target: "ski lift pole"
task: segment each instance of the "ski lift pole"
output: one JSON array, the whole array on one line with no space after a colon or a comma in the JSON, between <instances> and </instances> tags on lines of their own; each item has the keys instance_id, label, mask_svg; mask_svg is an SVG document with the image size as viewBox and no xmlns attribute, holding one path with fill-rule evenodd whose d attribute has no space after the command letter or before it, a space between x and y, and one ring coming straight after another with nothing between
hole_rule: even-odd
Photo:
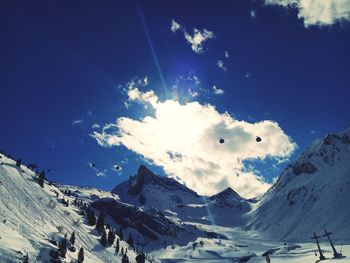
<instances>
[{"instance_id":1,"label":"ski lift pole","mask_svg":"<svg viewBox=\"0 0 350 263\"><path fill-rule=\"evenodd\" d=\"M320 247L318 239L322 237L321 236L317 236L315 232L314 233L313 237L311 237L311 239L315 239L318 249L320 256L319 255L320 260L324 260L326 259L322 252L321 248Z\"/></svg>"},{"instance_id":2,"label":"ski lift pole","mask_svg":"<svg viewBox=\"0 0 350 263\"><path fill-rule=\"evenodd\" d=\"M339 258L343 255L342 254L337 252L335 248L331 239L330 240L330 235L334 234L331 232L327 232L326 228L325 230L324 228L325 234L322 235L323 237L327 237L331 245L333 252L334 258Z\"/></svg>"}]
</instances>

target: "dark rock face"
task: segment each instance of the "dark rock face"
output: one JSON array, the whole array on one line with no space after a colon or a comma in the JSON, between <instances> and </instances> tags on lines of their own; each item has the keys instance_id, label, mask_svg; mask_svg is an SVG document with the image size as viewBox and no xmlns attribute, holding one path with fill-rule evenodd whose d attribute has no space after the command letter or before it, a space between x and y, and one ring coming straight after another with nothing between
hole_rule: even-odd
<instances>
[{"instance_id":1,"label":"dark rock face","mask_svg":"<svg viewBox=\"0 0 350 263\"><path fill-rule=\"evenodd\" d=\"M345 144L350 144L350 138L349 134L345 133L343 134L327 134L323 140L323 143L326 145L331 145L335 143L336 141L340 141Z\"/></svg>"},{"instance_id":2,"label":"dark rock face","mask_svg":"<svg viewBox=\"0 0 350 263\"><path fill-rule=\"evenodd\" d=\"M317 168L310 162L303 162L301 163L296 163L292 165L292 169L294 174L297 175L299 175L303 173L312 174L316 172L317 170Z\"/></svg>"},{"instance_id":3,"label":"dark rock face","mask_svg":"<svg viewBox=\"0 0 350 263\"><path fill-rule=\"evenodd\" d=\"M221 192L210 197L210 200L222 200L230 198L243 199L243 198L236 193L232 188L229 187L227 188Z\"/></svg>"},{"instance_id":4,"label":"dark rock face","mask_svg":"<svg viewBox=\"0 0 350 263\"><path fill-rule=\"evenodd\" d=\"M198 194L175 180L169 177L156 175L145 166L141 165L138 170L138 173L134 176L130 177L127 183L127 188L128 188L127 192L129 195L136 196L142 192L143 188L147 185L159 186L159 188L169 191L173 191L178 190L187 192L196 196L198 196ZM112 191L112 193L119 194L121 189L121 185L117 185Z\"/></svg>"},{"instance_id":5,"label":"dark rock face","mask_svg":"<svg viewBox=\"0 0 350 263\"><path fill-rule=\"evenodd\" d=\"M143 165L141 165L138 170L138 173L136 177L130 184L130 186L128 190L128 194L135 196L139 194L142 190L144 185L145 178L146 176L151 177L155 175Z\"/></svg>"},{"instance_id":6,"label":"dark rock face","mask_svg":"<svg viewBox=\"0 0 350 263\"><path fill-rule=\"evenodd\" d=\"M288 192L287 197L288 205L294 205L296 202L296 198L297 200L299 196L307 196L308 191L307 187L303 186L297 189L294 189Z\"/></svg>"},{"instance_id":7,"label":"dark rock face","mask_svg":"<svg viewBox=\"0 0 350 263\"><path fill-rule=\"evenodd\" d=\"M241 211L245 212L249 211L250 207L248 203L249 201L243 198L232 189L232 188L229 187L224 190L215 195L214 195L209 198L210 200L215 202L215 206L225 208L223 207L235 208L239 209Z\"/></svg>"},{"instance_id":8,"label":"dark rock face","mask_svg":"<svg viewBox=\"0 0 350 263\"><path fill-rule=\"evenodd\" d=\"M176 225L171 221L165 217L162 213L156 210L145 212L132 206L130 206L120 203L113 199L107 198L103 198L93 203L92 202L91 206L98 209L102 211L106 214L112 217L115 222L120 225L124 228L130 227L135 229L143 235L147 237L151 240L157 240L159 235L164 236L168 236L172 238L176 238L179 232L184 230L182 228Z\"/></svg>"}]
</instances>

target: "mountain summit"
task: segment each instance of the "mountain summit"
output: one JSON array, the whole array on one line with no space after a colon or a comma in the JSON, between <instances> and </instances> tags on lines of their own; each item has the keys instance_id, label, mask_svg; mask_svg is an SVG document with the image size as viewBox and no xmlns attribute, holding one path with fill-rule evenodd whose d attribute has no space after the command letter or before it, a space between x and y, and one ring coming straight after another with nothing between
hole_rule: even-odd
<instances>
[{"instance_id":1,"label":"mountain summit","mask_svg":"<svg viewBox=\"0 0 350 263\"><path fill-rule=\"evenodd\" d=\"M131 177L126 181L113 188L112 193L119 195L121 201L137 205L149 207L154 207L159 209L163 209L171 207L175 205L190 202L198 203L200 200L198 194L184 185L169 177L156 175L145 166L141 164L136 175Z\"/></svg>"}]
</instances>

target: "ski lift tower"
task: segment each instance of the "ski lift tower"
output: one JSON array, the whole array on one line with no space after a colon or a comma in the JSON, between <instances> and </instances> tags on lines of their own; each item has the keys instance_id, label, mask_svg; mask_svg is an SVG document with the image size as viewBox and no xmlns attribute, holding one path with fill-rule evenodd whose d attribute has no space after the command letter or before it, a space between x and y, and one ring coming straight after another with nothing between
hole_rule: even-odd
<instances>
[{"instance_id":1,"label":"ski lift tower","mask_svg":"<svg viewBox=\"0 0 350 263\"><path fill-rule=\"evenodd\" d=\"M315 239L318 249L319 253L320 257L319 255L320 260L324 260L326 259L322 252L321 248L320 247L318 239L322 237L321 236L317 236L315 232L314 233L313 237L311 237L311 239Z\"/></svg>"},{"instance_id":2,"label":"ski lift tower","mask_svg":"<svg viewBox=\"0 0 350 263\"><path fill-rule=\"evenodd\" d=\"M324 237L327 237L331 245L333 252L334 258L341 258L342 256L342 254L337 252L334 246L332 240L331 242L330 235L334 234L331 232L327 232L326 228L325 230L324 228L325 234L321 235Z\"/></svg>"}]
</instances>

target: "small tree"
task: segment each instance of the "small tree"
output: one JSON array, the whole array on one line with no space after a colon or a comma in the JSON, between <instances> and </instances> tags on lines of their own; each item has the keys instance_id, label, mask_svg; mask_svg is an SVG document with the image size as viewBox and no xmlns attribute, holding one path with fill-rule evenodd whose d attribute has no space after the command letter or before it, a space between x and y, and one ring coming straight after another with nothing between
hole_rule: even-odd
<instances>
[{"instance_id":1,"label":"small tree","mask_svg":"<svg viewBox=\"0 0 350 263\"><path fill-rule=\"evenodd\" d=\"M26 254L23 258L23 263L29 263L29 257L27 252Z\"/></svg>"},{"instance_id":2,"label":"small tree","mask_svg":"<svg viewBox=\"0 0 350 263\"><path fill-rule=\"evenodd\" d=\"M109 246L113 245L115 238L115 234L111 228L110 229L108 233L108 244Z\"/></svg>"},{"instance_id":3,"label":"small tree","mask_svg":"<svg viewBox=\"0 0 350 263\"><path fill-rule=\"evenodd\" d=\"M127 241L127 242L133 249L134 247L134 242L131 234L130 233Z\"/></svg>"},{"instance_id":4,"label":"small tree","mask_svg":"<svg viewBox=\"0 0 350 263\"><path fill-rule=\"evenodd\" d=\"M146 255L142 252L138 254L135 259L137 263L145 263L146 256L144 256Z\"/></svg>"},{"instance_id":5,"label":"small tree","mask_svg":"<svg viewBox=\"0 0 350 263\"><path fill-rule=\"evenodd\" d=\"M75 241L75 233L73 230L72 236L71 234L70 241L71 245L74 245Z\"/></svg>"},{"instance_id":6,"label":"small tree","mask_svg":"<svg viewBox=\"0 0 350 263\"><path fill-rule=\"evenodd\" d=\"M122 256L124 253L124 249L125 248L121 247L121 252Z\"/></svg>"},{"instance_id":7,"label":"small tree","mask_svg":"<svg viewBox=\"0 0 350 263\"><path fill-rule=\"evenodd\" d=\"M119 230L119 234L118 234L120 239L123 240L124 240L123 235L123 230L121 226L120 226Z\"/></svg>"},{"instance_id":8,"label":"small tree","mask_svg":"<svg viewBox=\"0 0 350 263\"><path fill-rule=\"evenodd\" d=\"M105 217L103 212L101 211L97 220L96 225L96 229L99 230L97 231L101 233L104 229L104 217Z\"/></svg>"},{"instance_id":9,"label":"small tree","mask_svg":"<svg viewBox=\"0 0 350 263\"><path fill-rule=\"evenodd\" d=\"M61 262L59 258L59 253L56 249L52 249L54 250L51 250L49 256L50 254L51 259L50 262Z\"/></svg>"},{"instance_id":10,"label":"small tree","mask_svg":"<svg viewBox=\"0 0 350 263\"><path fill-rule=\"evenodd\" d=\"M67 241L66 236L59 244L59 255L64 258L65 258L67 250Z\"/></svg>"},{"instance_id":11,"label":"small tree","mask_svg":"<svg viewBox=\"0 0 350 263\"><path fill-rule=\"evenodd\" d=\"M96 218L94 213L92 209L89 208L87 212L88 223L91 227L92 226L96 224Z\"/></svg>"},{"instance_id":12,"label":"small tree","mask_svg":"<svg viewBox=\"0 0 350 263\"><path fill-rule=\"evenodd\" d=\"M42 187L44 187L45 173L44 171L43 171L39 173L38 182L38 184Z\"/></svg>"},{"instance_id":13,"label":"small tree","mask_svg":"<svg viewBox=\"0 0 350 263\"><path fill-rule=\"evenodd\" d=\"M106 247L107 245L107 237L105 229L103 228L101 235L100 243L104 246Z\"/></svg>"},{"instance_id":14,"label":"small tree","mask_svg":"<svg viewBox=\"0 0 350 263\"><path fill-rule=\"evenodd\" d=\"M120 245L120 241L118 237L116 244L115 251L116 255L117 254L119 253Z\"/></svg>"},{"instance_id":15,"label":"small tree","mask_svg":"<svg viewBox=\"0 0 350 263\"><path fill-rule=\"evenodd\" d=\"M84 261L84 251L83 247L81 247L78 253L78 262L81 263Z\"/></svg>"},{"instance_id":16,"label":"small tree","mask_svg":"<svg viewBox=\"0 0 350 263\"><path fill-rule=\"evenodd\" d=\"M16 165L19 169L22 163L22 160L19 158L18 160L17 158Z\"/></svg>"},{"instance_id":17,"label":"small tree","mask_svg":"<svg viewBox=\"0 0 350 263\"><path fill-rule=\"evenodd\" d=\"M122 259L122 263L129 263L130 262L128 256L127 257L127 252L123 255Z\"/></svg>"}]
</instances>

